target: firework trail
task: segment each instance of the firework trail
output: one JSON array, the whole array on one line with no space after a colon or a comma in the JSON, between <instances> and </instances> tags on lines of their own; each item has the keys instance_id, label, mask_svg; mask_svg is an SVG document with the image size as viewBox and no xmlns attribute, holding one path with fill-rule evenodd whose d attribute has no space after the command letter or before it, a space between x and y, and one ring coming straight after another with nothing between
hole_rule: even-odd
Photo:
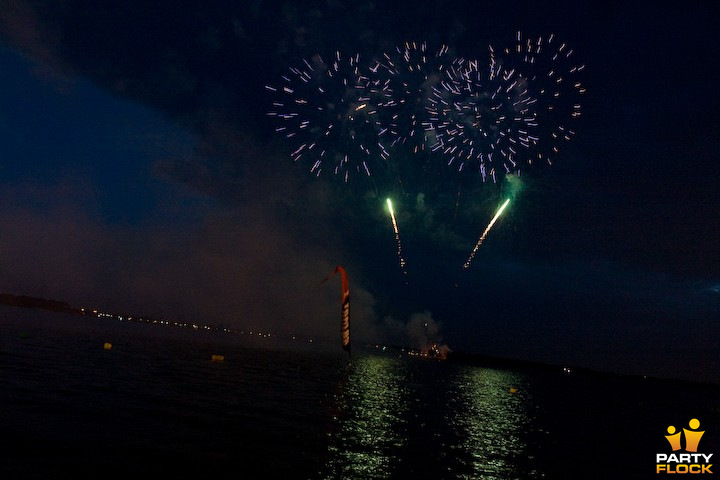
<instances>
[{"instance_id":1,"label":"firework trail","mask_svg":"<svg viewBox=\"0 0 720 480\"><path fill-rule=\"evenodd\" d=\"M266 85L266 89L277 97L272 101L273 110L267 113L281 124L275 130L294 144L291 155L292 161L306 163L313 174L319 176L325 172L330 172L348 182L353 175L372 176L376 167L381 167L389 156L379 137L382 129L377 113L390 93L386 85L381 85L369 78L369 70L361 62L359 54L347 57L336 51L330 62L326 62L318 55L303 61L302 67L291 67L286 75L282 76L283 84L278 87Z\"/></svg>"},{"instance_id":2,"label":"firework trail","mask_svg":"<svg viewBox=\"0 0 720 480\"><path fill-rule=\"evenodd\" d=\"M405 268L406 263L402 255L402 245L400 239L399 232L391 199L387 198L386 200L391 219L396 241L397 245L397 254L399 262L399 265L403 273L403 274L407 275L407 272Z\"/></svg>"},{"instance_id":3,"label":"firework trail","mask_svg":"<svg viewBox=\"0 0 720 480\"><path fill-rule=\"evenodd\" d=\"M464 270L468 269L477 251L485 239L491 229L503 212L508 205L511 199L506 199L487 226L485 230L478 240L467 260L463 266Z\"/></svg>"}]
</instances>

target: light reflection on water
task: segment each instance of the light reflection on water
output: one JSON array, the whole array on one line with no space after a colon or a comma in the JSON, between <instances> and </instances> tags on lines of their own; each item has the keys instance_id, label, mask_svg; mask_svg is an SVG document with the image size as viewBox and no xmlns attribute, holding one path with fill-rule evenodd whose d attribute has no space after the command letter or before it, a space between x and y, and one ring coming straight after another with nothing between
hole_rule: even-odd
<instances>
[{"instance_id":1,"label":"light reflection on water","mask_svg":"<svg viewBox=\"0 0 720 480\"><path fill-rule=\"evenodd\" d=\"M404 433L403 417L407 409L407 392L404 387L405 377L402 365L396 359L376 356L367 356L355 359L347 368L347 376L344 383L340 385L336 400L336 411L333 416L333 428L328 449L330 456L323 478L387 478L391 475L392 462L396 451L402 448L406 441Z\"/></svg>"},{"instance_id":2,"label":"light reflection on water","mask_svg":"<svg viewBox=\"0 0 720 480\"><path fill-rule=\"evenodd\" d=\"M355 358L344 375L332 400L331 425L328 435L328 457L319 478L340 478L424 478L493 479L540 478L544 475L536 470L534 454L525 441L532 427L532 400L522 375L510 372L432 361L373 356Z\"/></svg>"},{"instance_id":3,"label":"light reflection on water","mask_svg":"<svg viewBox=\"0 0 720 480\"><path fill-rule=\"evenodd\" d=\"M446 414L447 421L459 436L459 441L453 448L460 464L457 478L470 479L480 478L487 479L539 478L543 475L528 466L532 464L533 456L529 453L523 437L530 427L531 421L528 415L528 405L531 401L527 392L523 389L524 381L521 375L510 372L474 367L466 367L460 371L453 386L454 395L450 396L450 407ZM519 390L511 394L511 388Z\"/></svg>"}]
</instances>

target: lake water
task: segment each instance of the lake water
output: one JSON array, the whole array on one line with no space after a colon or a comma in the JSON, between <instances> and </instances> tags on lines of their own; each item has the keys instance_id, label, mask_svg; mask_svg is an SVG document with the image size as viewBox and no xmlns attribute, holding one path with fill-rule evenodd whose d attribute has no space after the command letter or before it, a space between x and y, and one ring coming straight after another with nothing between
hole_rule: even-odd
<instances>
[{"instance_id":1,"label":"lake water","mask_svg":"<svg viewBox=\"0 0 720 480\"><path fill-rule=\"evenodd\" d=\"M236 335L191 331L3 307L0 311L0 469L1 479L98 478L263 478L304 479L593 479L656 478L655 453L671 451L664 436L669 425L685 428L691 418L698 418L705 433L699 451L720 455L720 386L594 375L536 368L498 369L447 361L434 361L360 349L350 362L340 348L330 353L308 348L263 348L247 345ZM224 355L224 362L211 362L213 354ZM110 350L103 349L104 342L113 342Z\"/></svg>"}]
</instances>

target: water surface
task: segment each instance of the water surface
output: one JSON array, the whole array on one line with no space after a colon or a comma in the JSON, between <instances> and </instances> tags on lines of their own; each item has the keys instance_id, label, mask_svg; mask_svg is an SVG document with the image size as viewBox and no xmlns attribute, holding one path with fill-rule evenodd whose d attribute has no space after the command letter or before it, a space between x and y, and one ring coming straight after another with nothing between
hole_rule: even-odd
<instances>
[{"instance_id":1,"label":"water surface","mask_svg":"<svg viewBox=\"0 0 720 480\"><path fill-rule=\"evenodd\" d=\"M699 418L707 432L701 445L706 452L720 452L720 396L717 386L576 374L544 369L501 369L361 350L349 363L344 352L250 347L232 336L86 318L4 307L0 313L0 431L7 446L0 450L1 478L66 478L74 476L129 478L134 475L165 477L176 476L208 478L235 471L238 478L359 479L457 479L654 478L654 453L666 451L665 428ZM223 354L224 362L211 362L212 354ZM103 349L104 342L112 342L111 350Z\"/></svg>"}]
</instances>

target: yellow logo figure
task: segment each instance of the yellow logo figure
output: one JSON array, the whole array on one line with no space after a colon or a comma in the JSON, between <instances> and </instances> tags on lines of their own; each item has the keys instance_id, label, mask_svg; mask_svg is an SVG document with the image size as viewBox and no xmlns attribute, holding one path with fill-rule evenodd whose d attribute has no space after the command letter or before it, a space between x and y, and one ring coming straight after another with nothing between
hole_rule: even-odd
<instances>
[{"instance_id":1,"label":"yellow logo figure","mask_svg":"<svg viewBox=\"0 0 720 480\"><path fill-rule=\"evenodd\" d=\"M675 433L677 429L673 426L669 426L666 431L671 435L666 435L665 437L669 442L671 446L673 451L681 450L680 439L682 432Z\"/></svg>"},{"instance_id":2,"label":"yellow logo figure","mask_svg":"<svg viewBox=\"0 0 720 480\"><path fill-rule=\"evenodd\" d=\"M685 451L692 452L697 452L698 444L705 431L697 431L700 425L699 419L690 419L689 424L690 430L684 428L683 431L685 434ZM670 434L665 436L671 446L673 451L676 451L681 449L680 439L682 435L682 432L676 432L676 428L671 425L666 431Z\"/></svg>"},{"instance_id":3,"label":"yellow logo figure","mask_svg":"<svg viewBox=\"0 0 720 480\"><path fill-rule=\"evenodd\" d=\"M699 428L700 424L699 420L695 419L691 419L689 423L689 427L693 430L683 429L685 434L686 444L685 450L689 452L697 452L698 444L705 431L694 431Z\"/></svg>"}]
</instances>

